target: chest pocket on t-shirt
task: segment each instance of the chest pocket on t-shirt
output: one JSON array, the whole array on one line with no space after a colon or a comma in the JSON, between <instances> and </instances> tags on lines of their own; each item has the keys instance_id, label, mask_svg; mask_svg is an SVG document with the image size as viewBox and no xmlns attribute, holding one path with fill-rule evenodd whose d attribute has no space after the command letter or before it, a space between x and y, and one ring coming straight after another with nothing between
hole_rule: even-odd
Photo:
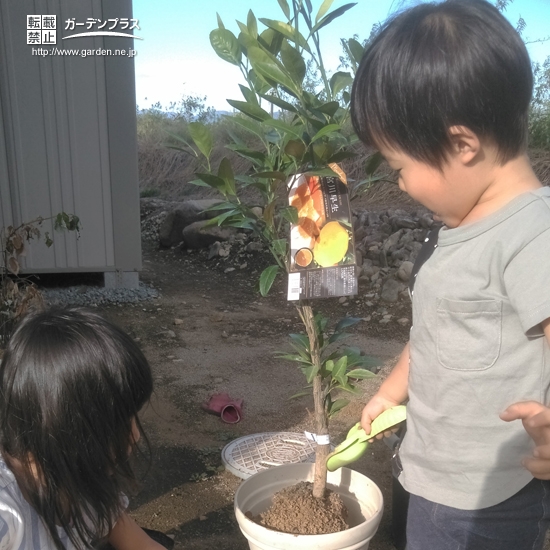
<instances>
[{"instance_id":1,"label":"chest pocket on t-shirt","mask_svg":"<svg viewBox=\"0 0 550 550\"><path fill-rule=\"evenodd\" d=\"M465 301L455 301L442 298L437 298L437 354L439 362L446 368L456 370L482 370L490 368L496 361L500 353L501 339L502 303L497 300Z\"/></svg>"}]
</instances>

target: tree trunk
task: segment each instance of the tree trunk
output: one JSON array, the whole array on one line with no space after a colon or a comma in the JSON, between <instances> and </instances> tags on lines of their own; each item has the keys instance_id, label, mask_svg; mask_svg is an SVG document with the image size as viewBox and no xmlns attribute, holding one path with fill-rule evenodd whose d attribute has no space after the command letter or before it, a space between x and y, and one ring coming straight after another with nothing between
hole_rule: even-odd
<instances>
[{"instance_id":1,"label":"tree trunk","mask_svg":"<svg viewBox=\"0 0 550 550\"><path fill-rule=\"evenodd\" d=\"M312 362L319 370L321 366L321 360L317 330L312 309L308 302L304 302L298 306L299 312L306 329L309 340L311 353ZM322 436L328 436L328 420L324 403L324 395L321 376L318 373L313 380L313 391L315 418L315 429L317 437ZM327 437L327 442L322 444L317 443L316 454L314 482L313 487L313 495L317 498L321 498L325 495L327 471L326 463L326 459L330 451L330 444Z\"/></svg>"}]
</instances>

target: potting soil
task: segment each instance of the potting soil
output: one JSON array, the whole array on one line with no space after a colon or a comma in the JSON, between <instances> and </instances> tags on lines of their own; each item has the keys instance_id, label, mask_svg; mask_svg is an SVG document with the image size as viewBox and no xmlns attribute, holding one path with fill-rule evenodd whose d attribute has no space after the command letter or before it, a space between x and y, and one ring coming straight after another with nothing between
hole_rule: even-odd
<instances>
[{"instance_id":1,"label":"potting soil","mask_svg":"<svg viewBox=\"0 0 550 550\"><path fill-rule=\"evenodd\" d=\"M263 526L277 531L294 534L305 535L327 534L342 531L350 527L347 522L348 512L340 496L336 493L327 489L325 497L321 499L313 496L312 489L313 485L309 482L301 482L284 489L274 495L272 504L267 511L251 519Z\"/></svg>"}]
</instances>

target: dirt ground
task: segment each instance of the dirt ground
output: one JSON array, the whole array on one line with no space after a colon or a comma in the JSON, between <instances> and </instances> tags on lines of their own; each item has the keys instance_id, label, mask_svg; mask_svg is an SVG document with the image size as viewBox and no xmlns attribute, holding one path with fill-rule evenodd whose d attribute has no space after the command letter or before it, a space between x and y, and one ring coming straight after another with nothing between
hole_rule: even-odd
<instances>
[{"instance_id":1,"label":"dirt ground","mask_svg":"<svg viewBox=\"0 0 550 550\"><path fill-rule=\"evenodd\" d=\"M151 442L152 460L139 493L131 498L130 512L141 526L162 531L174 537L176 549L199 550L246 550L249 544L240 532L233 513L233 495L241 480L222 468L221 451L230 440L244 435L273 431L299 432L310 428L311 398L288 401L289 397L306 384L301 373L292 363L275 358L274 352L290 350L288 333L300 331L300 323L294 307L286 301L286 286L282 280L276 282L269 298L261 298L256 289L259 272L269 264L269 256L257 253L246 260L246 267L227 273L222 259L207 261L205 255L178 250L161 250L144 242L144 267L140 278L160 290L161 297L153 302L105 307L101 311L129 332L141 345L153 368L155 391L151 404L142 415L142 422ZM361 322L355 328L349 343L380 359L385 367L375 379L363 381L364 398L354 400L331 424L331 436L334 443L342 441L349 428L358 420L363 405L376 389L407 341L408 328L392 323L384 325ZM380 529L371 544L371 550L394 550L390 535L391 515L390 449L382 442L376 442L354 467L374 480L382 490L385 500L385 512ZM243 419L239 424L226 424L201 410L201 404L216 392L228 392L232 397L245 399ZM321 301L318 305L335 322L347 314L365 318L369 308L360 286L360 296L344 305L335 299ZM397 318L410 315L409 304L400 304Z\"/></svg>"}]
</instances>

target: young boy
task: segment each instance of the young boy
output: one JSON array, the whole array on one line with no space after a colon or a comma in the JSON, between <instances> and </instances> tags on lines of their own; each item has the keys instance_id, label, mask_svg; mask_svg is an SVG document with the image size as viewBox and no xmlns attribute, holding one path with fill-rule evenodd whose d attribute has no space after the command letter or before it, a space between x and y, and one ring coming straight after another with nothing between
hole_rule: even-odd
<instances>
[{"instance_id":1,"label":"young boy","mask_svg":"<svg viewBox=\"0 0 550 550\"><path fill-rule=\"evenodd\" d=\"M550 516L550 482L534 478L521 462L535 445L521 423L502 421L534 416L536 404L511 406L522 401L550 402L550 189L541 186L531 168L526 151L528 111L533 85L529 56L518 34L494 6L483 0L447 0L441 3L422 4L401 14L386 24L368 47L357 73L352 94L352 121L361 141L380 150L392 168L399 172L399 187L435 213L444 224L432 253L418 273L412 295L413 317L410 339L391 374L363 410L362 425L368 434L372 420L386 409L408 399L407 432L400 450L402 469L398 479L411 494L407 530L407 550L514 550L541 549Z\"/></svg>"}]
</instances>

